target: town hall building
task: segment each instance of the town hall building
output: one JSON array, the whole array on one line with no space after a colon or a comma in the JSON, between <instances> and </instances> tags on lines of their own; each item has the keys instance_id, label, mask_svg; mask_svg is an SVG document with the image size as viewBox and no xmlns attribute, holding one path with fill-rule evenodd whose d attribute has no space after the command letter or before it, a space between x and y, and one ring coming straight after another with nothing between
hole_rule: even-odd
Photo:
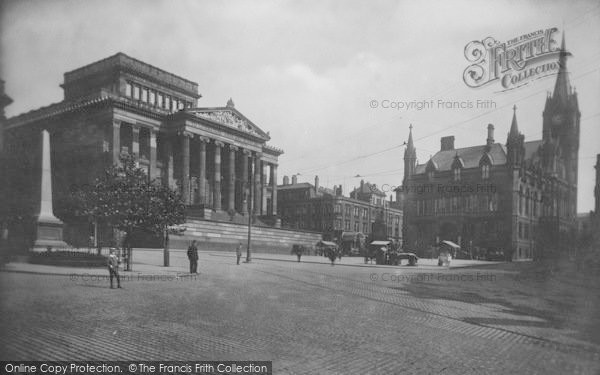
<instances>
[{"instance_id":1,"label":"town hall building","mask_svg":"<svg viewBox=\"0 0 600 375\"><path fill-rule=\"evenodd\" d=\"M580 128L580 115L577 94L570 84L567 69L567 53L563 37L558 72L553 92L547 96L543 112L542 139L526 141L519 129L517 107L513 108L512 120L505 144L496 142L492 123L487 126L487 138L483 144L464 148L454 148L454 136L442 137L440 150L425 163L418 164L411 129L404 156L404 175L403 186L397 190L398 199L404 203L404 244L406 249L417 252L421 255L427 254L442 241L447 240L460 245L464 256L487 254L500 255L508 260L534 259L554 255L559 251L568 250L576 236L577 206L578 157Z\"/></svg>"}]
</instances>

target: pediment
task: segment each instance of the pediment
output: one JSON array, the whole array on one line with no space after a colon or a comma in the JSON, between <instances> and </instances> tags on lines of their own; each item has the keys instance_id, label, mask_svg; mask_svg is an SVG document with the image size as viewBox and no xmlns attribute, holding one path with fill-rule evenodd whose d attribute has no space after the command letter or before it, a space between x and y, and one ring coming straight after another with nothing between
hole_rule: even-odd
<instances>
[{"instance_id":1,"label":"pediment","mask_svg":"<svg viewBox=\"0 0 600 375\"><path fill-rule=\"evenodd\" d=\"M224 126L232 128L264 139L265 141L270 139L269 135L263 131L234 108L195 108L186 110L186 112L193 114L200 118L214 122Z\"/></svg>"}]
</instances>

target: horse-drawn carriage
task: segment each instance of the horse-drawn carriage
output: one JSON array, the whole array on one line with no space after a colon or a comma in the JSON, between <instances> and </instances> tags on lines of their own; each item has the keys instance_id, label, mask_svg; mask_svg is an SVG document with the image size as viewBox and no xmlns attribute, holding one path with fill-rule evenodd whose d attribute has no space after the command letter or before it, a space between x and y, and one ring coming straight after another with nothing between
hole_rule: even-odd
<instances>
[{"instance_id":1,"label":"horse-drawn carriage","mask_svg":"<svg viewBox=\"0 0 600 375\"><path fill-rule=\"evenodd\" d=\"M407 260L409 266L415 266L419 260L415 253L404 252L395 244L390 241L373 241L367 246L367 250L365 256L365 263L375 260L376 264L385 265L401 265L402 260Z\"/></svg>"}]
</instances>

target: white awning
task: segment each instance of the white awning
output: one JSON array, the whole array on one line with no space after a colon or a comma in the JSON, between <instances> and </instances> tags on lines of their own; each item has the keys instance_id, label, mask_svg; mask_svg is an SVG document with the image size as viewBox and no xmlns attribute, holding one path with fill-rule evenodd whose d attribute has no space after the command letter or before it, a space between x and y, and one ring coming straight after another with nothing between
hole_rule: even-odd
<instances>
[{"instance_id":1,"label":"white awning","mask_svg":"<svg viewBox=\"0 0 600 375\"><path fill-rule=\"evenodd\" d=\"M455 249L457 249L461 247L455 243L451 241L444 240L443 242L442 240L442 243L447 245Z\"/></svg>"},{"instance_id":2,"label":"white awning","mask_svg":"<svg viewBox=\"0 0 600 375\"><path fill-rule=\"evenodd\" d=\"M391 242L389 241L374 241L370 243L370 245L381 246L386 246L390 245Z\"/></svg>"}]
</instances>

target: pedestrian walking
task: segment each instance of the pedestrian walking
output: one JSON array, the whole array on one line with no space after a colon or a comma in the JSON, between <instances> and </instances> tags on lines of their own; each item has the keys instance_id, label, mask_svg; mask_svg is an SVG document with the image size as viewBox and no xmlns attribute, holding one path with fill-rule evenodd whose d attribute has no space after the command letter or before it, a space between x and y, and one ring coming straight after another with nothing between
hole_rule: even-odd
<instances>
[{"instance_id":1,"label":"pedestrian walking","mask_svg":"<svg viewBox=\"0 0 600 375\"><path fill-rule=\"evenodd\" d=\"M196 240L193 240L191 244L188 248L187 254L190 264L190 273L193 274L197 274L198 258L198 250L196 246Z\"/></svg>"},{"instance_id":2,"label":"pedestrian walking","mask_svg":"<svg viewBox=\"0 0 600 375\"><path fill-rule=\"evenodd\" d=\"M120 282L120 278L118 270L120 261L119 260L115 253L115 252L114 248L111 248L107 263L109 271L110 281L110 288L112 289L114 288L113 284L113 280L116 276L117 282L117 288L121 288Z\"/></svg>"},{"instance_id":3,"label":"pedestrian walking","mask_svg":"<svg viewBox=\"0 0 600 375\"><path fill-rule=\"evenodd\" d=\"M239 243L236 249L237 265L241 264L240 263L240 261L242 254L242 245L243 244Z\"/></svg>"}]
</instances>

